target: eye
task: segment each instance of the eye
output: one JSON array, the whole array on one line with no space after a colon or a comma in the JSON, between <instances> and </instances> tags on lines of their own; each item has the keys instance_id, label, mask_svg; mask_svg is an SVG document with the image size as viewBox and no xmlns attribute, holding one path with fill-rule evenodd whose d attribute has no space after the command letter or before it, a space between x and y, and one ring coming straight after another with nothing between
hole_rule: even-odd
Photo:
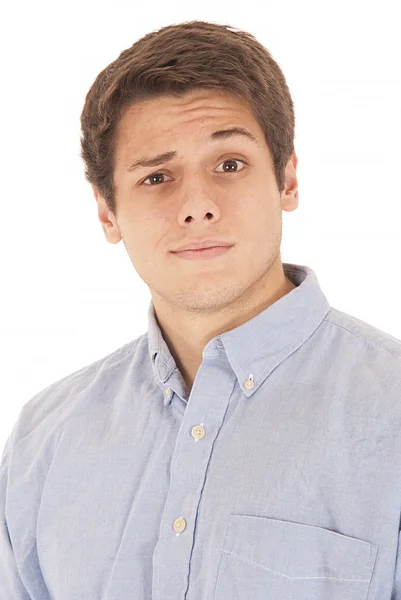
<instances>
[{"instance_id":1,"label":"eye","mask_svg":"<svg viewBox=\"0 0 401 600\"><path fill-rule=\"evenodd\" d=\"M147 180L151 180L156 178L165 177L166 175L162 173L156 173L147 177L142 183L143 183L144 185ZM154 184L150 183L148 184L145 185L151 186Z\"/></svg>"},{"instance_id":2,"label":"eye","mask_svg":"<svg viewBox=\"0 0 401 600\"><path fill-rule=\"evenodd\" d=\"M164 183L164 181L160 181L152 183L145 184L145 182L149 180L153 180L153 181L158 178L167 176L163 173L155 173L150 175L149 175L142 183L148 186L153 186L158 184L159 183ZM247 165L246 164L243 160L237 159L226 159L226 160L221 163L220 162L219 168L221 164L222 165L225 165L227 163L242 163L243 165ZM234 170L231 168L236 165L230 165L231 167L229 170L218 171L216 172L222 173L220 172L227 173L235 173L239 172L238 170Z\"/></svg>"},{"instance_id":3,"label":"eye","mask_svg":"<svg viewBox=\"0 0 401 600\"><path fill-rule=\"evenodd\" d=\"M227 159L221 163L221 165L225 165L227 163L235 163L237 162L245 164L245 162L241 160L237 159ZM233 171L233 169L229 169L228 171L223 170L223 172L227 173L232 172L239 172L237 171ZM217 171L220 172L222 171Z\"/></svg>"}]
</instances>

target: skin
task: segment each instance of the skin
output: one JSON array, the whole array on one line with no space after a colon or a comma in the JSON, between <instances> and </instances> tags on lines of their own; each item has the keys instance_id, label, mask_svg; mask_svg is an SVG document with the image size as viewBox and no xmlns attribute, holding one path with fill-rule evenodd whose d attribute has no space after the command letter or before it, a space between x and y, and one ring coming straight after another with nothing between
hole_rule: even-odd
<instances>
[{"instance_id":1,"label":"skin","mask_svg":"<svg viewBox=\"0 0 401 600\"><path fill-rule=\"evenodd\" d=\"M108 243L117 244L122 239L135 270L150 289L156 315L163 337L190 392L202 359L203 349L211 339L248 321L296 287L284 274L280 251L282 235L282 210L292 211L298 207L297 158L295 151L286 165L284 190L280 193L275 180L272 158L262 130L248 106L233 96L224 95L218 90L195 90L180 98L165 96L135 103L124 114L119 125L115 159L116 215L110 212L96 188L92 186L98 206L98 216ZM206 237L227 240L235 244L227 253L209 260L185 260L170 251L180 245ZM128 166L144 156L152 156L171 150L177 150L177 158L156 167L142 167L132 172L127 171ZM212 132L236 126L244 127L256 136L260 144L256 145L239 135L226 140L208 141Z\"/></svg>"}]
</instances>

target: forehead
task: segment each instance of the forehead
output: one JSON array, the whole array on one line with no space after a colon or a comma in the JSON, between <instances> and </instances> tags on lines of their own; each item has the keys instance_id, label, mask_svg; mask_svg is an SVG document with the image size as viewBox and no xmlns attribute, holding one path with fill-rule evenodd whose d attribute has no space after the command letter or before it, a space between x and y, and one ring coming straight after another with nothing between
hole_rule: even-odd
<instances>
[{"instance_id":1,"label":"forehead","mask_svg":"<svg viewBox=\"0 0 401 600\"><path fill-rule=\"evenodd\" d=\"M216 90L194 90L181 97L166 95L136 102L124 110L119 122L118 133L118 139L120 143L129 143L130 139L136 139L136 143L140 138L159 137L164 134L171 136L188 133L202 134L202 128L214 127L218 124L244 125L253 129L253 133L260 137L263 133L253 114L251 107L243 100L232 95Z\"/></svg>"}]
</instances>

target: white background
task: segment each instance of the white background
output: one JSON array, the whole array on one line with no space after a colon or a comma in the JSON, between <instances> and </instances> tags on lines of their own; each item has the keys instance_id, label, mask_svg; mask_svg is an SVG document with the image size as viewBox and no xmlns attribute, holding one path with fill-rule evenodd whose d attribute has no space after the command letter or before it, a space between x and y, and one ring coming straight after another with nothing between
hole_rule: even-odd
<instances>
[{"instance_id":1,"label":"white background","mask_svg":"<svg viewBox=\"0 0 401 600\"><path fill-rule=\"evenodd\" d=\"M291 213L283 212L282 261L311 266L330 304L401 339L400 133L401 119L400 20L397 13L399 2L335 2L263 1L142 2L90 0L72 4L46 1L4 3L0 18L1 70L1 189L0 400L0 450L4 445L23 405L46 386L108 354L146 331L150 291L135 272L123 244L108 245L98 220L96 202L85 178L79 153L80 115L87 91L99 72L140 37L165 25L197 19L216 22L250 31L272 54L285 74L294 101L296 120L295 150L298 156L299 208Z\"/></svg>"}]
</instances>

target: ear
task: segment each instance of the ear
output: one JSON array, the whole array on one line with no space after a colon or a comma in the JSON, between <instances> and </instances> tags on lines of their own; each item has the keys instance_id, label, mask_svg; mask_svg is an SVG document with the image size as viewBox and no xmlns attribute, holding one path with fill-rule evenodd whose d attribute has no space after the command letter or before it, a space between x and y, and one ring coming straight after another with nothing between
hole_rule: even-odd
<instances>
[{"instance_id":1,"label":"ear","mask_svg":"<svg viewBox=\"0 0 401 600\"><path fill-rule=\"evenodd\" d=\"M298 183L296 174L296 170L298 163L298 159L295 150L289 160L286 166L285 173L285 185L284 189L281 193L281 199L282 209L288 212L295 210L298 206Z\"/></svg>"},{"instance_id":2,"label":"ear","mask_svg":"<svg viewBox=\"0 0 401 600\"><path fill-rule=\"evenodd\" d=\"M119 229L116 219L112 212L110 210L105 200L101 195L96 187L92 185L92 189L98 206L98 217L102 227L106 240L110 243L115 244L120 242L122 238Z\"/></svg>"}]
</instances>

